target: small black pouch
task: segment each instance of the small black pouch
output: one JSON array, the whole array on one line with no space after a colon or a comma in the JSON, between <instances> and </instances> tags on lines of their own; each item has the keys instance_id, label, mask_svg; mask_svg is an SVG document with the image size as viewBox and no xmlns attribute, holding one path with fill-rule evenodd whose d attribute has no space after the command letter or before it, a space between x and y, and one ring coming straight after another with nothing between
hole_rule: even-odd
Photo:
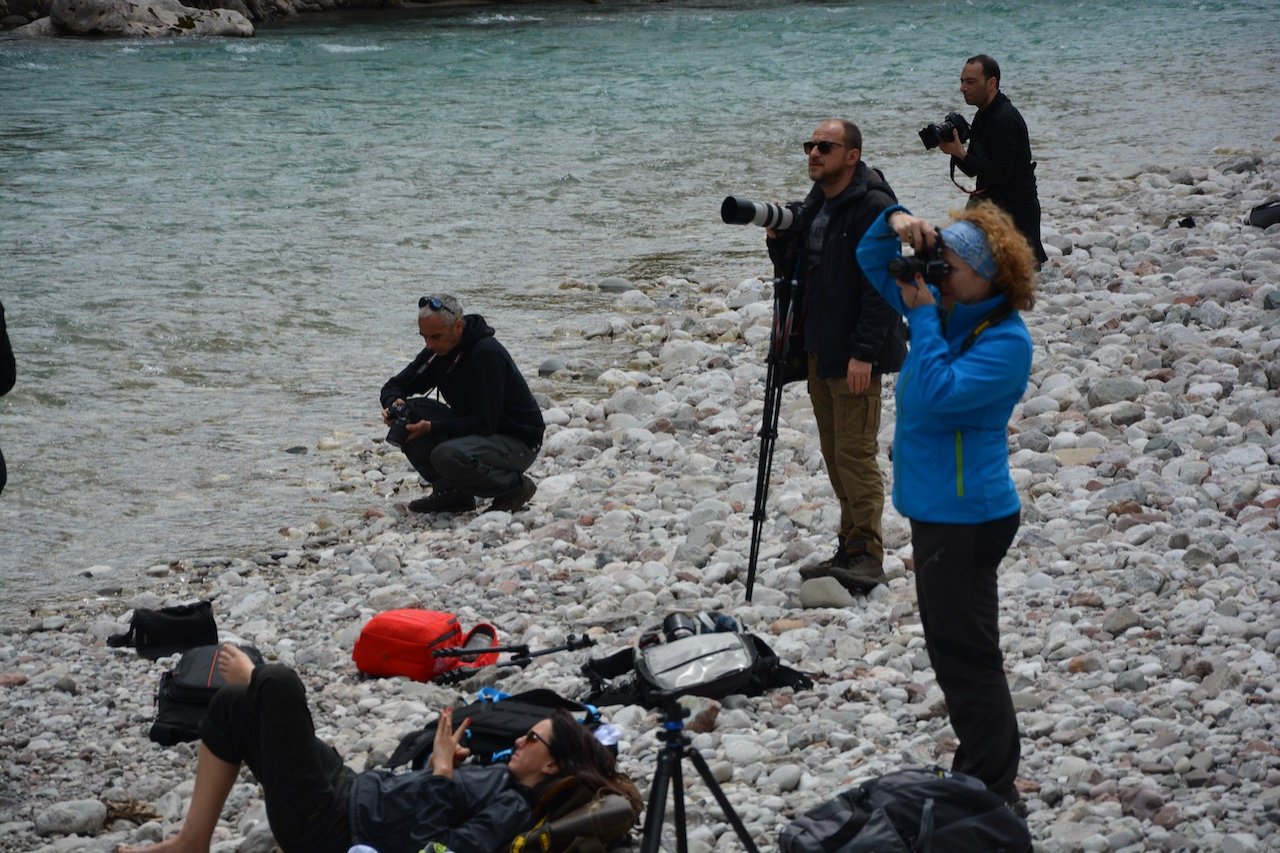
<instances>
[{"instance_id":1,"label":"small black pouch","mask_svg":"<svg viewBox=\"0 0 1280 853\"><path fill-rule=\"evenodd\" d=\"M127 633L114 635L106 640L110 647L135 647L139 655L153 660L200 646L218 644L218 634L210 601L203 601L163 608L156 610L141 608L135 610Z\"/></svg>"}]
</instances>

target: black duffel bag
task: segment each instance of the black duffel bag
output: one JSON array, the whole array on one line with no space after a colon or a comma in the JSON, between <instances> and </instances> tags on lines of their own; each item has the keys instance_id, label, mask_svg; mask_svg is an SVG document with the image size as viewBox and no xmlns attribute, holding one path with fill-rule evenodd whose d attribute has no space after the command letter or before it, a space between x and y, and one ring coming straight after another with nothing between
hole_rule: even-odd
<instances>
[{"instance_id":1,"label":"black duffel bag","mask_svg":"<svg viewBox=\"0 0 1280 853\"><path fill-rule=\"evenodd\" d=\"M1032 846L1028 826L1002 800L975 777L934 767L906 769L871 779L798 817L778 836L780 853L993 853L1030 853Z\"/></svg>"},{"instance_id":2,"label":"black duffel bag","mask_svg":"<svg viewBox=\"0 0 1280 853\"><path fill-rule=\"evenodd\" d=\"M134 647L140 656L154 660L204 645L216 644L219 639L210 601L201 601L157 609L136 608L127 633L110 636L106 642L112 647Z\"/></svg>"}]
</instances>

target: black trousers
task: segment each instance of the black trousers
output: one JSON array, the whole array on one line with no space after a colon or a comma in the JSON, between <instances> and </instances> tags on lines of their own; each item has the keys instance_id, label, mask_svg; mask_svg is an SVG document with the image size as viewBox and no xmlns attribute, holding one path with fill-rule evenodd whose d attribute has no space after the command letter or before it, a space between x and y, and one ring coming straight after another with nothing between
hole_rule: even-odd
<instances>
[{"instance_id":1,"label":"black trousers","mask_svg":"<svg viewBox=\"0 0 1280 853\"><path fill-rule=\"evenodd\" d=\"M250 684L225 687L214 696L201 727L201 740L214 755L229 763L247 765L264 790L268 820L277 844L287 853L345 853L351 845L350 818L350 791L355 772L345 766L335 750L315 737L312 717L307 706L304 687L294 671L279 664L255 667Z\"/></svg>"},{"instance_id":2,"label":"black trousers","mask_svg":"<svg viewBox=\"0 0 1280 853\"><path fill-rule=\"evenodd\" d=\"M1018 530L1018 514L972 526L911 521L917 595L928 654L948 706L950 721L959 741L951 769L979 778L993 791L1010 800L1015 799L1014 785L1020 758L1020 736L999 646L997 568Z\"/></svg>"}]
</instances>

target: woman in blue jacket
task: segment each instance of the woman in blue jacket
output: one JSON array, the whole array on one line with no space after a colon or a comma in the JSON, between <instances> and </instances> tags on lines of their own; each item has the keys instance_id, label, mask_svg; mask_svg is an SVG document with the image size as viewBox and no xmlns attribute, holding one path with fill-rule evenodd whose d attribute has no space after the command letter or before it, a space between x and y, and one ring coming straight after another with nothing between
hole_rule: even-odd
<instances>
[{"instance_id":1,"label":"woman in blue jacket","mask_svg":"<svg viewBox=\"0 0 1280 853\"><path fill-rule=\"evenodd\" d=\"M1012 411L1027 387L1032 360L1032 340L1019 313L1034 306L1035 264L1031 249L1007 213L988 203L954 213L952 222L940 231L900 206L887 208L867 231L857 250L859 264L882 296L909 321L911 347L896 384L893 505L911 524L917 593L928 653L959 741L952 768L978 778L1013 805L1018 799L1015 783L1020 754L1019 732L999 646L997 570L1019 527L1020 501L1008 467L1007 427ZM889 270L890 262L900 257L903 241L925 258L940 248L945 267L899 282Z\"/></svg>"}]
</instances>

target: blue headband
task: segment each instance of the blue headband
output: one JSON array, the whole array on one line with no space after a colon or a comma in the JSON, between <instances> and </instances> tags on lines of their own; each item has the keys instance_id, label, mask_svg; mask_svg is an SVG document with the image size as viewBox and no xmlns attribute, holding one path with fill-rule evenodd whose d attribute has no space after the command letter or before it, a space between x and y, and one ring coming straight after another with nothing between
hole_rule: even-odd
<instances>
[{"instance_id":1,"label":"blue headband","mask_svg":"<svg viewBox=\"0 0 1280 853\"><path fill-rule=\"evenodd\" d=\"M971 267L981 277L988 280L993 280L997 271L997 265L984 232L977 226L968 220L960 220L952 223L942 230L942 238L946 247L951 249Z\"/></svg>"}]
</instances>

